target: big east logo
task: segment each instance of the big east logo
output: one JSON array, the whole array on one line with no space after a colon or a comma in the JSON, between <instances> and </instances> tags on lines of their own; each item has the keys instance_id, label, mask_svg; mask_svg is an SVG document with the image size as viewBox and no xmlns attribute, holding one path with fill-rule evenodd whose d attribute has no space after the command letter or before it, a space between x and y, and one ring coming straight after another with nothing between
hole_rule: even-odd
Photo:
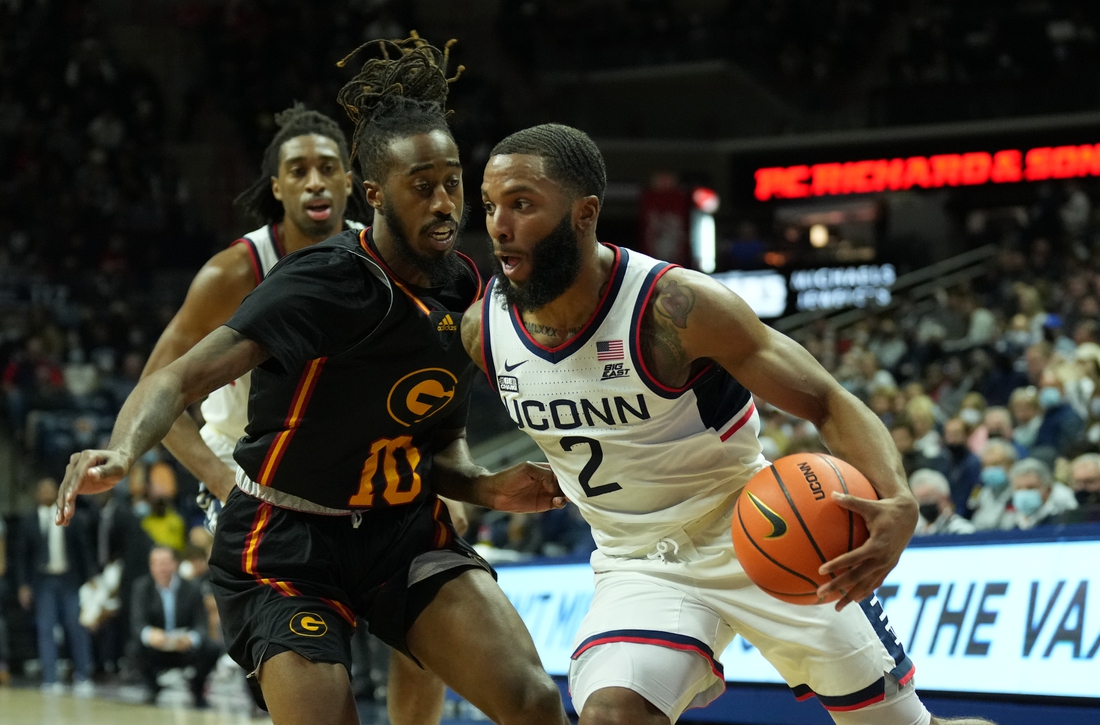
<instances>
[{"instance_id":1,"label":"big east logo","mask_svg":"<svg viewBox=\"0 0 1100 725\"><path fill-rule=\"evenodd\" d=\"M394 420L406 427L420 422L442 410L453 400L456 391L457 379L450 371L440 368L428 368L411 373L398 380L390 390L387 401L387 409Z\"/></svg>"}]
</instances>

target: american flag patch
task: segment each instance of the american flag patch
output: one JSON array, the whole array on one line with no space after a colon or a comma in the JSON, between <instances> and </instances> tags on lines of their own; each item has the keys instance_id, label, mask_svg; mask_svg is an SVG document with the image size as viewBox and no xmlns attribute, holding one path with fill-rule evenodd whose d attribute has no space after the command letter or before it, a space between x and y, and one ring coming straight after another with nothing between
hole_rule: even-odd
<instances>
[{"instance_id":1,"label":"american flag patch","mask_svg":"<svg viewBox=\"0 0 1100 725\"><path fill-rule=\"evenodd\" d=\"M614 340L612 341L600 341L596 343L597 357L598 361L619 360L624 359L624 348L622 340Z\"/></svg>"}]
</instances>

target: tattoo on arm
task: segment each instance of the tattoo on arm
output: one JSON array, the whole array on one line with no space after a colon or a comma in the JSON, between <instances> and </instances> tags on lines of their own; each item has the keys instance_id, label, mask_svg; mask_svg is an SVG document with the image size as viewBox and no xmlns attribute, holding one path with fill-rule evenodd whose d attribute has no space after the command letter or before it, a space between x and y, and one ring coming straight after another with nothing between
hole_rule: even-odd
<instances>
[{"instance_id":1,"label":"tattoo on arm","mask_svg":"<svg viewBox=\"0 0 1100 725\"><path fill-rule=\"evenodd\" d=\"M690 374L692 362L687 353L680 338L680 330L687 328L687 317L695 305L695 293L687 285L671 280L662 280L657 286L657 295L650 303L650 308L643 320L642 331L643 356L656 378L667 385L677 386L684 384Z\"/></svg>"},{"instance_id":2,"label":"tattoo on arm","mask_svg":"<svg viewBox=\"0 0 1100 725\"><path fill-rule=\"evenodd\" d=\"M672 321L675 326L681 328L687 328L687 317L695 305L695 293L688 285L679 284L673 280L658 283L658 300L655 308L658 314Z\"/></svg>"}]
</instances>

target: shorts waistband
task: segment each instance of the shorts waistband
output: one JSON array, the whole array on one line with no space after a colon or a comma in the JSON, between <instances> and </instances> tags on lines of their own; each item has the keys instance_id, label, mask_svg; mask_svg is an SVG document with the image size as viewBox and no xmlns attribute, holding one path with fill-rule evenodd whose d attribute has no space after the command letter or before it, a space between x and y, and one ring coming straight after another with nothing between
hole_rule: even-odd
<instances>
[{"instance_id":1,"label":"shorts waistband","mask_svg":"<svg viewBox=\"0 0 1100 725\"><path fill-rule=\"evenodd\" d=\"M354 510L330 508L273 488L256 483L242 470L238 470L236 474L236 486L246 494L277 507L305 513L333 516L354 516L361 515L362 511Z\"/></svg>"}]
</instances>

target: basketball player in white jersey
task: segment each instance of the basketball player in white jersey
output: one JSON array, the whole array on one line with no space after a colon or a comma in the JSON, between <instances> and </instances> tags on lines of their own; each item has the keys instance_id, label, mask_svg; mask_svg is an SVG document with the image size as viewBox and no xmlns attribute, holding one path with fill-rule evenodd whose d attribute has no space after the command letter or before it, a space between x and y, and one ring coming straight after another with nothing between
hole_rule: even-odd
<instances>
[{"instance_id":1,"label":"basketball player in white jersey","mask_svg":"<svg viewBox=\"0 0 1100 725\"><path fill-rule=\"evenodd\" d=\"M844 389L798 344L763 325L739 297L704 275L596 241L596 227L606 181L603 157L584 133L561 125L543 125L515 133L494 148L484 175L483 201L498 271L481 305L464 316L462 333L468 352L484 369L515 423L540 444L566 493L593 527L596 596L576 638L568 682L581 725L669 725L688 708L706 705L722 692L725 684L717 657L738 633L758 648L800 697L817 696L838 724L855 725L927 725L944 721L932 717L914 692L912 664L889 626L873 592L897 562L916 524L917 508L889 433L871 412ZM871 534L868 543L820 567L836 576L817 591L822 600L841 593L836 605L797 606L774 599L747 580L735 557L729 532L732 508L741 487L765 465L752 394L815 424L832 452L858 467L874 484L879 502L836 495L836 503L865 517Z\"/></svg>"},{"instance_id":2,"label":"basketball player in white jersey","mask_svg":"<svg viewBox=\"0 0 1100 725\"><path fill-rule=\"evenodd\" d=\"M236 199L238 206L265 223L211 258L196 274L183 305L159 338L143 373L143 378L176 360L231 317L246 296L259 285L277 262L286 254L327 239L348 228L363 228L345 217L354 187L346 139L339 125L329 117L297 105L275 116L280 129L265 151L260 177ZM203 485L199 498L212 525L216 519L211 495L223 504L234 486L238 468L232 454L248 423L249 376L213 392L200 406L205 425L200 429L190 415L182 415L163 442L168 449ZM443 682L395 651L391 656L387 703L391 723L398 725L420 725L440 722L444 693ZM465 519L461 506L447 502L459 532ZM364 214L365 205L355 205Z\"/></svg>"}]
</instances>

